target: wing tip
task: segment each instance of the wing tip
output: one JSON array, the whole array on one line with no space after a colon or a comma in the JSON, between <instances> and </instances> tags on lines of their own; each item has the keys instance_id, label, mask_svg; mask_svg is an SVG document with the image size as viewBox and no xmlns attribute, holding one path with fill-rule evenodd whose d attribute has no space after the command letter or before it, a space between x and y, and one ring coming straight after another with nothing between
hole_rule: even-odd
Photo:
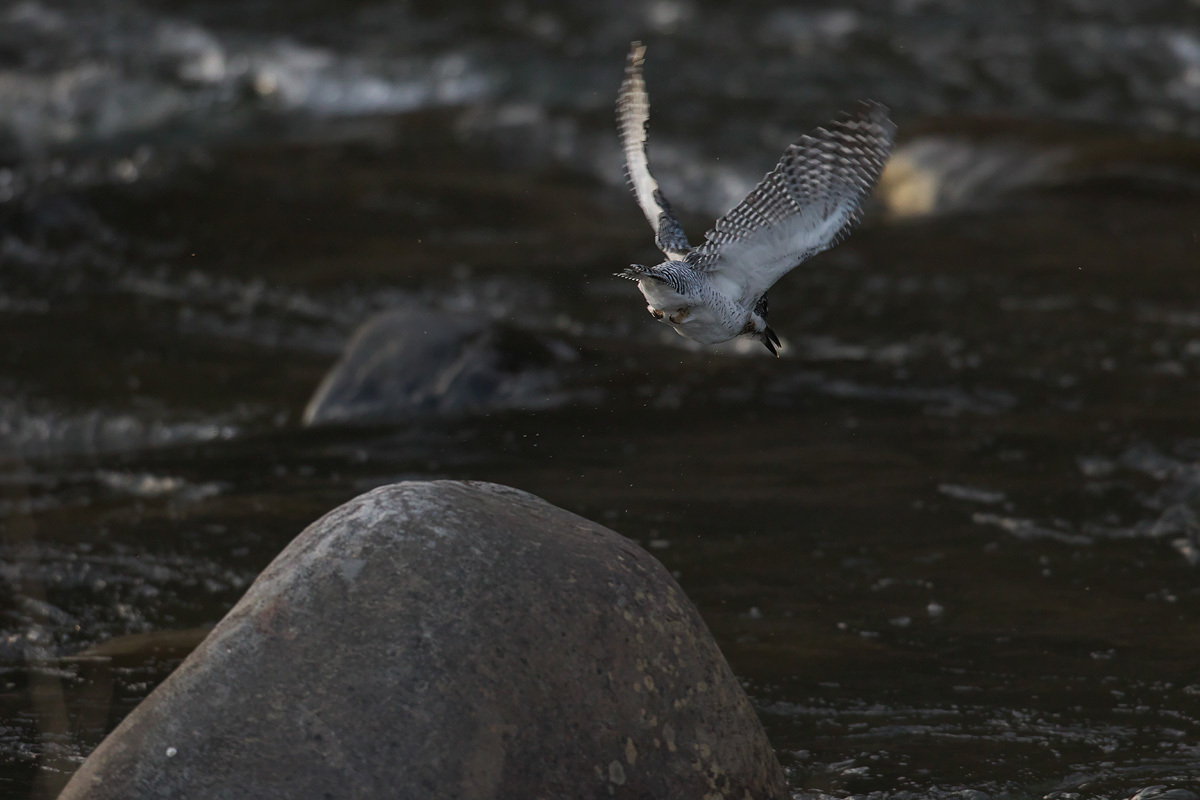
<instances>
[{"instance_id":1,"label":"wing tip","mask_svg":"<svg viewBox=\"0 0 1200 800\"><path fill-rule=\"evenodd\" d=\"M629 53L627 59L628 69L640 69L644 61L646 48L640 40L634 40L631 44Z\"/></svg>"},{"instance_id":2,"label":"wing tip","mask_svg":"<svg viewBox=\"0 0 1200 800\"><path fill-rule=\"evenodd\" d=\"M617 104L618 115L623 125L626 118L630 120L644 115L648 117L648 103L642 71L644 60L645 47L639 41L634 41L628 54L622 82L618 91Z\"/></svg>"},{"instance_id":3,"label":"wing tip","mask_svg":"<svg viewBox=\"0 0 1200 800\"><path fill-rule=\"evenodd\" d=\"M828 123L802 136L785 151L785 158L790 154L804 153L806 148L835 142L840 147L848 147L855 152L855 159L870 165L874 169L881 172L894 146L897 127L890 117L888 106L873 100L858 101L852 109L841 111ZM877 180L877 175L867 181L872 184Z\"/></svg>"},{"instance_id":4,"label":"wing tip","mask_svg":"<svg viewBox=\"0 0 1200 800\"><path fill-rule=\"evenodd\" d=\"M853 110L840 114L836 122L846 122L863 121L877 126L888 141L893 139L897 128L896 124L890 117L890 108L877 100L867 99L858 102Z\"/></svg>"}]
</instances>

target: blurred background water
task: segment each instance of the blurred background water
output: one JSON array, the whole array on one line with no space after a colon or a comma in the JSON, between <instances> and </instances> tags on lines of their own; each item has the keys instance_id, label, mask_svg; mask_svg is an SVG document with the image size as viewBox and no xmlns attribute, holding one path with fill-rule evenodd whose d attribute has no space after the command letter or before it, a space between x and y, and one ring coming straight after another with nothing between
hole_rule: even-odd
<instances>
[{"instance_id":1,"label":"blurred background water","mask_svg":"<svg viewBox=\"0 0 1200 800\"><path fill-rule=\"evenodd\" d=\"M334 505L380 483L430 476L506 482L608 525L652 549L693 597L758 706L798 798L1124 798L1155 784L1194 800L1200 777L1200 6L1191 0L862 0L842 3L578 2L429 3L308 0L29 0L0 6L0 798L49 798L107 731L161 680L296 532ZM772 324L788 347L779 361L755 343L697 348L650 320L634 287L609 276L629 262L655 263L651 234L625 187L611 111L630 39L647 41L652 166L694 239L769 169L787 142L863 97L887 103L900 126L900 143L864 226L844 244L797 270L772 291ZM357 327L379 312L395 309L438 326L479 370L447 374L438 354L418 353L395 408L365 425L305 425L305 407Z\"/></svg>"}]
</instances>

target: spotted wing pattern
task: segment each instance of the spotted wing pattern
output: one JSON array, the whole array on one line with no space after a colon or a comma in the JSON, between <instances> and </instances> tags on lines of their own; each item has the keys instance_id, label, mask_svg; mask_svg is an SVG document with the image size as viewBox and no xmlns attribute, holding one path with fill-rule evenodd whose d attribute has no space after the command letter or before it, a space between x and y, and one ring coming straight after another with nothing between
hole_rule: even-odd
<instances>
[{"instance_id":1,"label":"spotted wing pattern","mask_svg":"<svg viewBox=\"0 0 1200 800\"><path fill-rule=\"evenodd\" d=\"M624 78L619 91L617 105L618 125L625 158L627 175L638 202L654 231L656 244L669 259L682 260L691 247L683 230L649 170L646 150L647 130L649 114L649 101L642 73L645 48L640 42L634 42L627 59Z\"/></svg>"},{"instance_id":2,"label":"spotted wing pattern","mask_svg":"<svg viewBox=\"0 0 1200 800\"><path fill-rule=\"evenodd\" d=\"M865 101L853 111L839 115L827 128L820 128L789 146L776 166L739 205L719 219L705 237L705 241L685 258L696 270L726 279L739 289L742 298L751 303L796 265L839 242L859 219L862 204L879 178L892 147L895 127L881 104Z\"/></svg>"}]
</instances>

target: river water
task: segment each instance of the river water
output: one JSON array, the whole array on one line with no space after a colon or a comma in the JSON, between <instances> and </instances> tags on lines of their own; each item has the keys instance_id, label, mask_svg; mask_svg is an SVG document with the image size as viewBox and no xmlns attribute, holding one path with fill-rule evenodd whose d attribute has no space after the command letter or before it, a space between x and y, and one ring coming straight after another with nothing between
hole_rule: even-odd
<instances>
[{"instance_id":1,"label":"river water","mask_svg":"<svg viewBox=\"0 0 1200 800\"><path fill-rule=\"evenodd\" d=\"M1200 6L1186 0L1035 2L904 0L795 5L661 0L621 3L401 3L26 0L0 9L0 798L48 798L96 744L177 663L294 535L329 508L379 484L414 478L475 478L510 484L612 527L656 553L698 605L759 710L797 798L1124 798L1155 784L1193 800L1200 788ZM611 111L626 49L634 37L648 42L652 164L694 239L767 170L788 140L862 97L887 102L900 126L900 144L864 226L845 243L792 273L772 291L772 324L787 346L779 360L757 345L695 348L649 318L634 287L610 273L656 257L649 230L624 186ZM361 322L397 307L514 331L554 353L535 397L412 411L373 425L303 426L304 406Z\"/></svg>"}]
</instances>

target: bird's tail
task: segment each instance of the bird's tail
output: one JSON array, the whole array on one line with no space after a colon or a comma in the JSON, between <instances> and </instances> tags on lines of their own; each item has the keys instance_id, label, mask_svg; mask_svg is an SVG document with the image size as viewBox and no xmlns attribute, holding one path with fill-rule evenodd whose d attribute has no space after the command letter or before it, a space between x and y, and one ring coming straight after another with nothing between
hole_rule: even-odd
<instances>
[{"instance_id":1,"label":"bird's tail","mask_svg":"<svg viewBox=\"0 0 1200 800\"><path fill-rule=\"evenodd\" d=\"M655 274L652 269L641 265L633 264L619 272L613 274L616 276L634 281L638 281L647 278L653 278L662 280L661 276Z\"/></svg>"}]
</instances>

